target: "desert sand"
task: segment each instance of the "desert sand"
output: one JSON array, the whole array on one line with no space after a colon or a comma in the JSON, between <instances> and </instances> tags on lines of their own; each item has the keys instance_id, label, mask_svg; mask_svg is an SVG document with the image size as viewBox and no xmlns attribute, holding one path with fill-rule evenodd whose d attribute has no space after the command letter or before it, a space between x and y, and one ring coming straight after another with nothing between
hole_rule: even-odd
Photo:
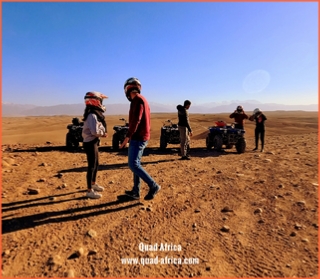
<instances>
[{"instance_id":1,"label":"desert sand","mask_svg":"<svg viewBox=\"0 0 320 279\"><path fill-rule=\"evenodd\" d=\"M154 200L146 202L142 198L148 191L146 183L141 183L142 199L133 201L117 198L132 187L132 175L127 165L127 150L116 152L111 149L112 125L123 123L119 120L123 115L107 116L108 137L102 140L100 148L100 168L98 174L98 183L105 187L102 199L94 200L85 198L86 157L82 149L70 152L65 149L66 126L71 123L72 116L2 118L2 277L106 277L165 278L270 277L318 277L318 112L267 112L265 152L254 152L254 122L245 123L247 148L244 154L237 154L235 149L227 149L220 152L206 149L205 140L209 128L218 120L231 121L226 114L192 114L191 110L190 120L194 133L191 143L191 161L179 161L179 145L169 145L165 151L159 151L159 139L161 126L166 119L178 120L176 114L152 114L152 124L151 139L142 160L144 167L155 179L163 187Z\"/></svg>"}]
</instances>

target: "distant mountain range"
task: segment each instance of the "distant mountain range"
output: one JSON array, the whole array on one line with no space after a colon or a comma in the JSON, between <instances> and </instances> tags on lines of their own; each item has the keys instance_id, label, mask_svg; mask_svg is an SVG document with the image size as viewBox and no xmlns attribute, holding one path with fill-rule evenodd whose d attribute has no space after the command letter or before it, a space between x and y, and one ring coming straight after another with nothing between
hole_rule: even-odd
<instances>
[{"instance_id":1,"label":"distant mountain range","mask_svg":"<svg viewBox=\"0 0 320 279\"><path fill-rule=\"evenodd\" d=\"M318 111L318 104L302 105L288 105L272 103L263 103L253 100L249 100L247 101L235 101L219 103L209 103L201 105L191 105L189 112L192 113L230 113L234 111L239 104L240 104L244 107L245 111L249 113L258 107L263 111L278 111L276 110L293 111L299 110L306 111ZM65 115L72 115L79 116L83 114L84 108L84 104L65 104L49 106L44 106L28 105L8 103L2 103L2 116L42 116ZM124 115L128 114L129 108L129 103L125 104L108 104L106 107L106 115ZM152 113L169 113L176 112L176 105L172 104L168 105L169 104L150 103L150 108Z\"/></svg>"}]
</instances>

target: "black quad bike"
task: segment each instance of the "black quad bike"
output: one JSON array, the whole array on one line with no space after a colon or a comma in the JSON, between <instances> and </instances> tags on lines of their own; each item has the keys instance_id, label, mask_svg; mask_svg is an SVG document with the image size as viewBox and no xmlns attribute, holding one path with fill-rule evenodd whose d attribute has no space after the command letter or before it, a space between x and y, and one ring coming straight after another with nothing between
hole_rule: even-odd
<instances>
[{"instance_id":1,"label":"black quad bike","mask_svg":"<svg viewBox=\"0 0 320 279\"><path fill-rule=\"evenodd\" d=\"M66 147L69 149L75 149L79 147L80 142L83 142L82 134L83 126L83 122L81 122L80 123L79 118L73 118L72 120L72 124L68 124L67 126L68 132L66 135Z\"/></svg>"},{"instance_id":2,"label":"black quad bike","mask_svg":"<svg viewBox=\"0 0 320 279\"><path fill-rule=\"evenodd\" d=\"M244 153L246 148L246 141L244 137L245 131L246 130L233 128L235 123L229 125L223 121L217 121L215 126L209 127L209 133L206 138L206 146L209 151L213 146L215 150L220 151L224 145L226 149L231 149L235 145L238 154Z\"/></svg>"},{"instance_id":3,"label":"black quad bike","mask_svg":"<svg viewBox=\"0 0 320 279\"><path fill-rule=\"evenodd\" d=\"M124 125L115 125L113 128L114 132L112 140L112 144L113 150L119 150L119 146L124 140L128 131L129 127L129 123L123 118L118 119L124 121Z\"/></svg>"},{"instance_id":4,"label":"black quad bike","mask_svg":"<svg viewBox=\"0 0 320 279\"><path fill-rule=\"evenodd\" d=\"M178 125L173 123L172 122L171 120L167 120L163 125L161 129L160 144L160 148L161 150L165 150L168 144L180 144L180 133L178 127Z\"/></svg>"}]
</instances>

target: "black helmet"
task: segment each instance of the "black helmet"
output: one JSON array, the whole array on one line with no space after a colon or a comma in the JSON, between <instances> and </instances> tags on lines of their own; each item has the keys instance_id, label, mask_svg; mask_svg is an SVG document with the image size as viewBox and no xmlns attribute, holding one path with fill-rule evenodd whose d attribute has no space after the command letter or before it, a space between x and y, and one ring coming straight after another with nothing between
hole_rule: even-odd
<instances>
[{"instance_id":1,"label":"black helmet","mask_svg":"<svg viewBox=\"0 0 320 279\"><path fill-rule=\"evenodd\" d=\"M130 93L133 92L141 93L141 84L138 78L132 77L128 79L127 79L125 83L124 84L124 89L126 96L127 97L130 102L131 100Z\"/></svg>"},{"instance_id":2,"label":"black helmet","mask_svg":"<svg viewBox=\"0 0 320 279\"><path fill-rule=\"evenodd\" d=\"M80 124L79 118L76 117L72 119L73 126L74 125L79 126Z\"/></svg>"},{"instance_id":3,"label":"black helmet","mask_svg":"<svg viewBox=\"0 0 320 279\"><path fill-rule=\"evenodd\" d=\"M236 108L237 112L241 113L239 112L243 112L243 107L240 105L236 107L238 108L237 109Z\"/></svg>"}]
</instances>

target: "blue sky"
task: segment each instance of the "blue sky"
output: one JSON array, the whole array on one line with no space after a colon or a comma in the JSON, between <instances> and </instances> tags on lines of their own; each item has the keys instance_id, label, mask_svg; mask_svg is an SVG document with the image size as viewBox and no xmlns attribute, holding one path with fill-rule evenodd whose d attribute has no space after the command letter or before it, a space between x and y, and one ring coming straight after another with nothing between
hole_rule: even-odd
<instances>
[{"instance_id":1,"label":"blue sky","mask_svg":"<svg viewBox=\"0 0 320 279\"><path fill-rule=\"evenodd\" d=\"M30 2L2 2L2 102L23 104L48 105L82 103L85 92L92 90L99 91L109 96L107 103L127 103L122 86L126 79L133 76L138 77L142 83L142 93L151 102L166 104L178 104L189 98L195 104L203 104L213 102L229 102L233 100L256 100L263 103L298 104L318 104L318 2L218 2L164 3L68 2Z\"/></svg>"}]
</instances>

